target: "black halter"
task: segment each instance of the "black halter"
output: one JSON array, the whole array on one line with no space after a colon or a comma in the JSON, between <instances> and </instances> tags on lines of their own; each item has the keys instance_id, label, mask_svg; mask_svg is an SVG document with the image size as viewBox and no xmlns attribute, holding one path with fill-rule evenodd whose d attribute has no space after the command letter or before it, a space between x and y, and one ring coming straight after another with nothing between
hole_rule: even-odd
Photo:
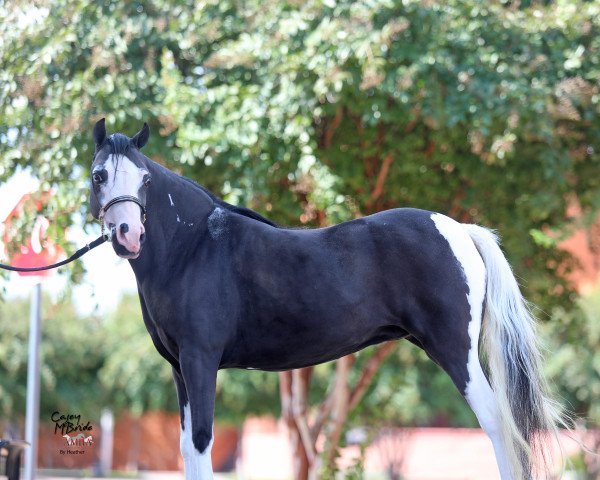
<instances>
[{"instance_id":1,"label":"black halter","mask_svg":"<svg viewBox=\"0 0 600 480\"><path fill-rule=\"evenodd\" d=\"M105 215L109 208L118 203L125 202L132 202L137 204L140 208L141 212L140 212L142 224L146 222L146 210L145 206L137 197L130 195L121 195L123 196L118 196L108 201L105 205L101 207L99 213L98 218L101 224L102 235L108 239L109 239L109 235L105 231L105 227L103 219Z\"/></svg>"}]
</instances>

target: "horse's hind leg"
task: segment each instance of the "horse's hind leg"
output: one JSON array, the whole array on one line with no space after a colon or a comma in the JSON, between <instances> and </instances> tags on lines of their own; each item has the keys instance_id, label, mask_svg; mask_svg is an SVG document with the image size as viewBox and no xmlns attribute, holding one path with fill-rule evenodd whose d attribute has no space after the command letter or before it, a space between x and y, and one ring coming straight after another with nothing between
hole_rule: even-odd
<instances>
[{"instance_id":1,"label":"horse's hind leg","mask_svg":"<svg viewBox=\"0 0 600 480\"><path fill-rule=\"evenodd\" d=\"M478 349L479 332L481 324L481 313L474 317L470 316L457 317L454 313L447 318L453 320L445 324L446 330L436 332L436 338L428 338L423 340L423 348L434 361L446 371L475 414L481 426L492 442L500 474L503 480L511 480L510 468L507 454L502 443L497 401L480 364Z\"/></svg>"},{"instance_id":2,"label":"horse's hind leg","mask_svg":"<svg viewBox=\"0 0 600 480\"><path fill-rule=\"evenodd\" d=\"M435 223L442 235L447 239L453 254L458 262L457 268L463 272L446 289L447 298L439 301L447 302L437 311L443 312L444 320L438 319L434 322L435 327L422 343L425 350L449 375L476 415L482 428L492 441L499 470L503 480L512 479L510 461L502 440L499 409L496 397L482 369L479 356L479 341L482 322L485 296L486 274L483 262L471 240L458 224L444 217Z\"/></svg>"},{"instance_id":3,"label":"horse's hind leg","mask_svg":"<svg viewBox=\"0 0 600 480\"><path fill-rule=\"evenodd\" d=\"M475 362L470 362L467 366L469 373L469 382L464 396L476 415L481 426L491 440L493 445L498 466L502 479L511 479L509 460L502 441L500 420L497 403L493 392L478 360Z\"/></svg>"}]
</instances>

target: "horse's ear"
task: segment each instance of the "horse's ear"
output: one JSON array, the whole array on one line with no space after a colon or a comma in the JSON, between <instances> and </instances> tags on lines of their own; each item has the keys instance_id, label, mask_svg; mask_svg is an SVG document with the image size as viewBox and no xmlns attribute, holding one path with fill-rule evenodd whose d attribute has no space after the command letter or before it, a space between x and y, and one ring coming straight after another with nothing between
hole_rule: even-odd
<instances>
[{"instance_id":1,"label":"horse's ear","mask_svg":"<svg viewBox=\"0 0 600 480\"><path fill-rule=\"evenodd\" d=\"M142 128L132 139L133 144L135 145L137 149L141 149L147 142L149 138L150 132L148 124L145 121Z\"/></svg>"},{"instance_id":2,"label":"horse's ear","mask_svg":"<svg viewBox=\"0 0 600 480\"><path fill-rule=\"evenodd\" d=\"M93 135L97 150L101 146L106 138L105 118L101 118L101 119L97 121L94 127Z\"/></svg>"}]
</instances>

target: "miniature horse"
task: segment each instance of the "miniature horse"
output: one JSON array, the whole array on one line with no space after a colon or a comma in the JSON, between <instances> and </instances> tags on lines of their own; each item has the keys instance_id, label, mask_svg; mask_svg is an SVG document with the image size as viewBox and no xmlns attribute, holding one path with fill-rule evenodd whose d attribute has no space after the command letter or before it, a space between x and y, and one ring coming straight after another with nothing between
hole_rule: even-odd
<instances>
[{"instance_id":1,"label":"miniature horse","mask_svg":"<svg viewBox=\"0 0 600 480\"><path fill-rule=\"evenodd\" d=\"M557 416L545 392L532 318L493 233L476 225L460 224L442 214L413 209L395 209L320 229L283 229L251 210L227 204L199 185L160 166L140 152L150 136L147 124L132 138L118 133L108 136L103 118L94 127L95 152L91 172L90 208L93 216L108 230L116 254L129 260L136 277L144 322L157 350L172 366L180 407L182 452L187 480L213 478L210 456L217 371L222 368L251 368L277 372L326 362L386 340L405 338L419 346L445 371L468 402L493 445L501 478L517 480L530 478L538 457L543 457L547 432L556 432ZM484 331L481 337L489 375L483 371L478 350L483 323Z\"/></svg>"}]
</instances>

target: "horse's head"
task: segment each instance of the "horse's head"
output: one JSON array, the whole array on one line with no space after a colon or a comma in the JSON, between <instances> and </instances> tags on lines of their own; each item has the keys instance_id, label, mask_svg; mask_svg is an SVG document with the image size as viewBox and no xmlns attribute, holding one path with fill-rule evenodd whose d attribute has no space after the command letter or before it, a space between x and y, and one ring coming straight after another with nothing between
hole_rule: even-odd
<instances>
[{"instance_id":1,"label":"horse's head","mask_svg":"<svg viewBox=\"0 0 600 480\"><path fill-rule=\"evenodd\" d=\"M145 231L144 227L145 215L146 195L151 178L146 166L148 160L139 150L148 142L149 130L147 123L133 138L118 133L107 136L104 118L95 124L93 134L96 147L91 170L90 206L92 215L103 223L103 228L109 232L114 250L120 257L133 259L139 256L144 241Z\"/></svg>"}]
</instances>

